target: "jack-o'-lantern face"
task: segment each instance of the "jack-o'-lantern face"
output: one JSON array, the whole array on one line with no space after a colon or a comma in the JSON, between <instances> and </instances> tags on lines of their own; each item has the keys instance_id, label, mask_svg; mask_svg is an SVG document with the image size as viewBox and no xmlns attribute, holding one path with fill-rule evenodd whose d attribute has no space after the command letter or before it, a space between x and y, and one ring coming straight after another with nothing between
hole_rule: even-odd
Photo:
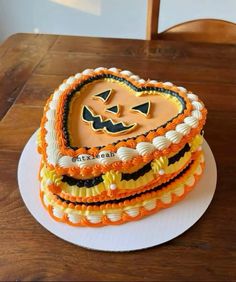
<instances>
[{"instance_id":1,"label":"jack-o'-lantern face","mask_svg":"<svg viewBox=\"0 0 236 282\"><path fill-rule=\"evenodd\" d=\"M149 91L138 92L134 90L129 86L123 83L109 79L101 79L89 83L82 87L73 97L70 103L70 109L68 121L68 125L70 134L70 145L79 147L86 146L94 147L95 146L100 146L143 134L164 124L168 121L172 119L180 112L181 106L179 102L170 98L170 95L162 95Z\"/></svg>"}]
</instances>

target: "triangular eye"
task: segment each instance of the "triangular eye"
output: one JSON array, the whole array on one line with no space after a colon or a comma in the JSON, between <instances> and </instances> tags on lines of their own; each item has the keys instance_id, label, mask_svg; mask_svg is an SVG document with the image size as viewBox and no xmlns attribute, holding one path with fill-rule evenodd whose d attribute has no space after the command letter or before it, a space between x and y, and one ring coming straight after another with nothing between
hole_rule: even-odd
<instances>
[{"instance_id":1,"label":"triangular eye","mask_svg":"<svg viewBox=\"0 0 236 282\"><path fill-rule=\"evenodd\" d=\"M108 108L106 108L106 111L116 115L119 116L120 114L120 106L118 105L113 106Z\"/></svg>"},{"instance_id":2,"label":"triangular eye","mask_svg":"<svg viewBox=\"0 0 236 282\"><path fill-rule=\"evenodd\" d=\"M107 103L111 95L112 91L112 89L109 89L107 90L97 94L93 95L93 99L98 99L102 100L105 104Z\"/></svg>"},{"instance_id":3,"label":"triangular eye","mask_svg":"<svg viewBox=\"0 0 236 282\"><path fill-rule=\"evenodd\" d=\"M151 104L149 100L148 102L143 103L135 106L131 108L131 112L132 111L138 112L142 114L146 117L149 117Z\"/></svg>"}]
</instances>

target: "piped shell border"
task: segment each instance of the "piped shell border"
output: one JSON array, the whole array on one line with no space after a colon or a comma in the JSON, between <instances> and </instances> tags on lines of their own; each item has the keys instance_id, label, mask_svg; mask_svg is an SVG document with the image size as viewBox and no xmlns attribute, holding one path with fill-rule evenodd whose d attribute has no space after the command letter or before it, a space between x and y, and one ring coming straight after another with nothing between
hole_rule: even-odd
<instances>
[{"instance_id":1,"label":"piped shell border","mask_svg":"<svg viewBox=\"0 0 236 282\"><path fill-rule=\"evenodd\" d=\"M48 164L49 168L54 169L60 174L68 174L72 176L78 174L85 176L91 176L106 172L112 169L120 171L131 166L149 162L153 159L179 150L197 134L200 132L205 122L207 112L203 104L194 93L188 92L185 88L175 86L169 82L163 83L152 80L146 81L133 74L129 71L122 71L115 68L105 69L107 68L98 68L94 70L89 69L70 77L65 81L59 87L50 97L44 109L44 114L41 122L40 133L41 143L38 147L39 152L43 155L43 160ZM63 101L62 97L66 97L71 90L83 80L102 73L110 73L128 80L138 87L152 86L157 87L163 87L170 90L176 91L180 96L184 98L187 104L187 108L184 113L171 122L164 128L158 128L157 132L151 131L145 136L141 136L120 142L115 145L110 144L100 149L96 148L80 148L76 151L65 147L65 141L61 130L62 116L57 114L63 109ZM94 158L95 156L109 154L114 152L114 157L104 158ZM84 159L81 161L73 161L73 158Z\"/></svg>"},{"instance_id":2,"label":"piped shell border","mask_svg":"<svg viewBox=\"0 0 236 282\"><path fill-rule=\"evenodd\" d=\"M107 213L99 215L100 216L89 214L89 208L87 213L80 215L74 216L72 212L72 214L68 214L64 212L60 209L56 208L49 204L45 200L44 196L44 192L40 191L40 197L43 205L53 219L59 222L62 222L72 226L83 227L89 226L92 227L99 227L107 225L117 225L132 221L138 220L144 217L155 213L162 209L167 208L172 206L183 199L195 186L197 182L201 176L205 166L204 158L197 166L192 175L189 175L189 178L193 177L190 183L185 182L182 187L181 191L177 189L163 194L162 199L156 200L151 198L148 202L143 202L141 206L135 206L128 209L124 209L121 213Z\"/></svg>"}]
</instances>

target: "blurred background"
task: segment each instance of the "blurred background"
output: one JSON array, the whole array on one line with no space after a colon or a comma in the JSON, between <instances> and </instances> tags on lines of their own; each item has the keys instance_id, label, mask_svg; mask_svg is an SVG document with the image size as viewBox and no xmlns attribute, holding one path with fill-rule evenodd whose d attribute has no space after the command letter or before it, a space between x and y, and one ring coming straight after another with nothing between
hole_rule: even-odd
<instances>
[{"instance_id":1,"label":"blurred background","mask_svg":"<svg viewBox=\"0 0 236 282\"><path fill-rule=\"evenodd\" d=\"M0 0L0 42L12 34L19 32L46 33L76 35L106 37L145 39L145 28L146 20L147 0ZM169 27L182 22L195 19L208 18L214 18L227 20L232 22L236 22L236 0L179 0L175 1L171 0L161 0L161 11L159 21L159 31L163 31Z\"/></svg>"}]
</instances>

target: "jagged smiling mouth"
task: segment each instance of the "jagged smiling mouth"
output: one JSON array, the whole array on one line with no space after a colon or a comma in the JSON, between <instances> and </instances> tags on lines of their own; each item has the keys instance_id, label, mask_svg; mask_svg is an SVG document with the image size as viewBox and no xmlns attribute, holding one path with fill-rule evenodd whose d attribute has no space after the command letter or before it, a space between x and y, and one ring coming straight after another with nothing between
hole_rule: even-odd
<instances>
[{"instance_id":1,"label":"jagged smiling mouth","mask_svg":"<svg viewBox=\"0 0 236 282\"><path fill-rule=\"evenodd\" d=\"M129 132L134 129L137 125L138 124L134 123L129 125L125 123L121 122L116 122L111 119L104 119L99 115L98 115L92 110L87 106L83 106L82 113L82 120L87 123L89 123L94 131L103 131L109 134L115 135L116 134L125 133Z\"/></svg>"}]
</instances>

